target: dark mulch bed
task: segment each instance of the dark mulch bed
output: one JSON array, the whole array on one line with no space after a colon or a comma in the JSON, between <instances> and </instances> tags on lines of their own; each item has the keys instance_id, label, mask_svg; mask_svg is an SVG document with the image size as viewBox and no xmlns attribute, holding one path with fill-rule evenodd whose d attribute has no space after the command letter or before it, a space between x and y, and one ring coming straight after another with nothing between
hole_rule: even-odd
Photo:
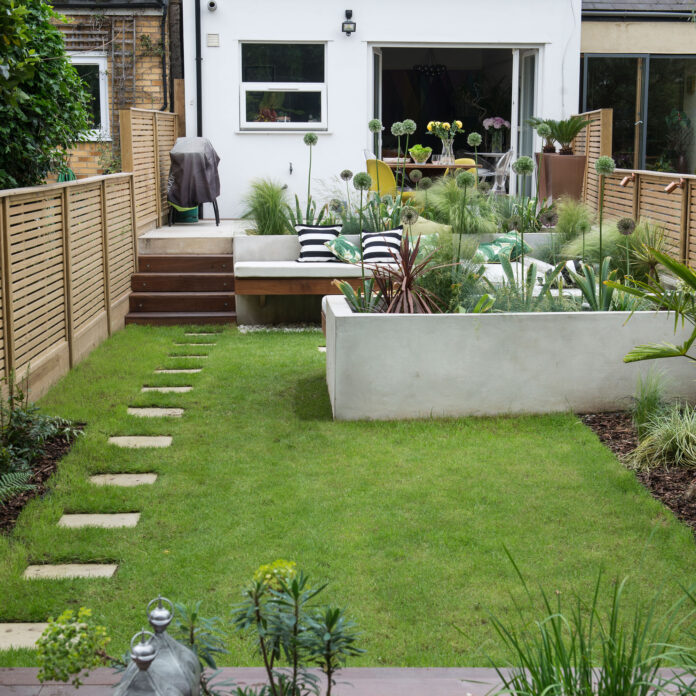
<instances>
[{"instance_id":1,"label":"dark mulch bed","mask_svg":"<svg viewBox=\"0 0 696 696\"><path fill-rule=\"evenodd\" d=\"M667 506L678 518L689 526L696 532L696 471L673 467L675 468L657 469L647 472L636 472L637 479L650 491L652 496ZM610 413L589 414L581 416L582 421L596 433L601 441L621 459L631 452L638 443L637 435L629 413L624 412L614 412Z\"/></svg>"},{"instance_id":2,"label":"dark mulch bed","mask_svg":"<svg viewBox=\"0 0 696 696\"><path fill-rule=\"evenodd\" d=\"M57 469L59 461L71 448L74 441L67 442L62 438L56 438L47 442L44 455L34 463L31 482L36 487L31 490L21 492L11 499L0 505L0 533L8 533L14 528L21 510L32 499L45 494L48 480Z\"/></svg>"}]
</instances>

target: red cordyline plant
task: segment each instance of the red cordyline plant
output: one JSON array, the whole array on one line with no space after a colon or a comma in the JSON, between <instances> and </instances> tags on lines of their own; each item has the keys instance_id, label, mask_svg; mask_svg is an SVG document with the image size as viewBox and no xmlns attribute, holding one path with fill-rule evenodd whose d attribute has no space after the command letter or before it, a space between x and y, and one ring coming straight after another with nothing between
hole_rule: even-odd
<instances>
[{"instance_id":1,"label":"red cordyline plant","mask_svg":"<svg viewBox=\"0 0 696 696\"><path fill-rule=\"evenodd\" d=\"M421 237L419 236L412 248L409 235L405 234L402 238L399 254L392 252L396 264L376 266L373 271L375 285L381 294L386 313L428 314L440 311L437 304L437 297L432 293L418 284L418 279L435 268L430 265L434 252L430 253L418 260Z\"/></svg>"}]
</instances>

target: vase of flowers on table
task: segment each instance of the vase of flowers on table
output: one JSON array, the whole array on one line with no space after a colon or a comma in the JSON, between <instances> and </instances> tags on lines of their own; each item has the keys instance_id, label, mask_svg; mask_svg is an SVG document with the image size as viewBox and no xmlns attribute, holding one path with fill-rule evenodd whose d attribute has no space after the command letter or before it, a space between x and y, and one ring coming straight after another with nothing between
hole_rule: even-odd
<instances>
[{"instance_id":1,"label":"vase of flowers on table","mask_svg":"<svg viewBox=\"0 0 696 696\"><path fill-rule=\"evenodd\" d=\"M455 135L463 132L462 122L458 119L451 122L430 121L427 125L427 132L440 138L442 143L442 154L440 162L447 165L454 164L454 160L453 143Z\"/></svg>"},{"instance_id":2,"label":"vase of flowers on table","mask_svg":"<svg viewBox=\"0 0 696 696\"><path fill-rule=\"evenodd\" d=\"M485 129L490 135L490 144L491 152L502 152L504 136L505 130L509 130L510 126L510 122L500 117L497 116L484 119L482 124Z\"/></svg>"}]
</instances>

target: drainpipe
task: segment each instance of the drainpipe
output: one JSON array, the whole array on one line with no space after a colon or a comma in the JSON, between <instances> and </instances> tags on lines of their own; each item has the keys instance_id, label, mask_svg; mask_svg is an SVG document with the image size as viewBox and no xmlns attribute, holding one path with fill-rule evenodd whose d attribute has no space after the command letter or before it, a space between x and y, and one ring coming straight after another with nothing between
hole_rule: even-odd
<instances>
[{"instance_id":1,"label":"drainpipe","mask_svg":"<svg viewBox=\"0 0 696 696\"><path fill-rule=\"evenodd\" d=\"M195 0L195 51L196 73L196 110L197 136L201 138L203 133L202 124L202 64L201 41L201 9L200 0Z\"/></svg>"},{"instance_id":2,"label":"drainpipe","mask_svg":"<svg viewBox=\"0 0 696 696\"><path fill-rule=\"evenodd\" d=\"M163 6L161 24L162 65L162 81L164 101L160 111L166 111L168 107L168 87L167 66L166 62L167 58L166 43L166 25L168 6L168 0L163 0Z\"/></svg>"}]
</instances>

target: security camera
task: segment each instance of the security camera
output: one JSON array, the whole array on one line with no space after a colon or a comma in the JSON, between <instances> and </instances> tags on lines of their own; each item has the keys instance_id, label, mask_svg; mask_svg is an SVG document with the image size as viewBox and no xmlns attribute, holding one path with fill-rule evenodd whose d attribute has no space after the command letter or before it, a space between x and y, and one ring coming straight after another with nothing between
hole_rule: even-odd
<instances>
[{"instance_id":1,"label":"security camera","mask_svg":"<svg viewBox=\"0 0 696 696\"><path fill-rule=\"evenodd\" d=\"M208 10L212 12L216 10L218 6L218 3L214 0L209 0L207 4Z\"/></svg>"}]
</instances>

